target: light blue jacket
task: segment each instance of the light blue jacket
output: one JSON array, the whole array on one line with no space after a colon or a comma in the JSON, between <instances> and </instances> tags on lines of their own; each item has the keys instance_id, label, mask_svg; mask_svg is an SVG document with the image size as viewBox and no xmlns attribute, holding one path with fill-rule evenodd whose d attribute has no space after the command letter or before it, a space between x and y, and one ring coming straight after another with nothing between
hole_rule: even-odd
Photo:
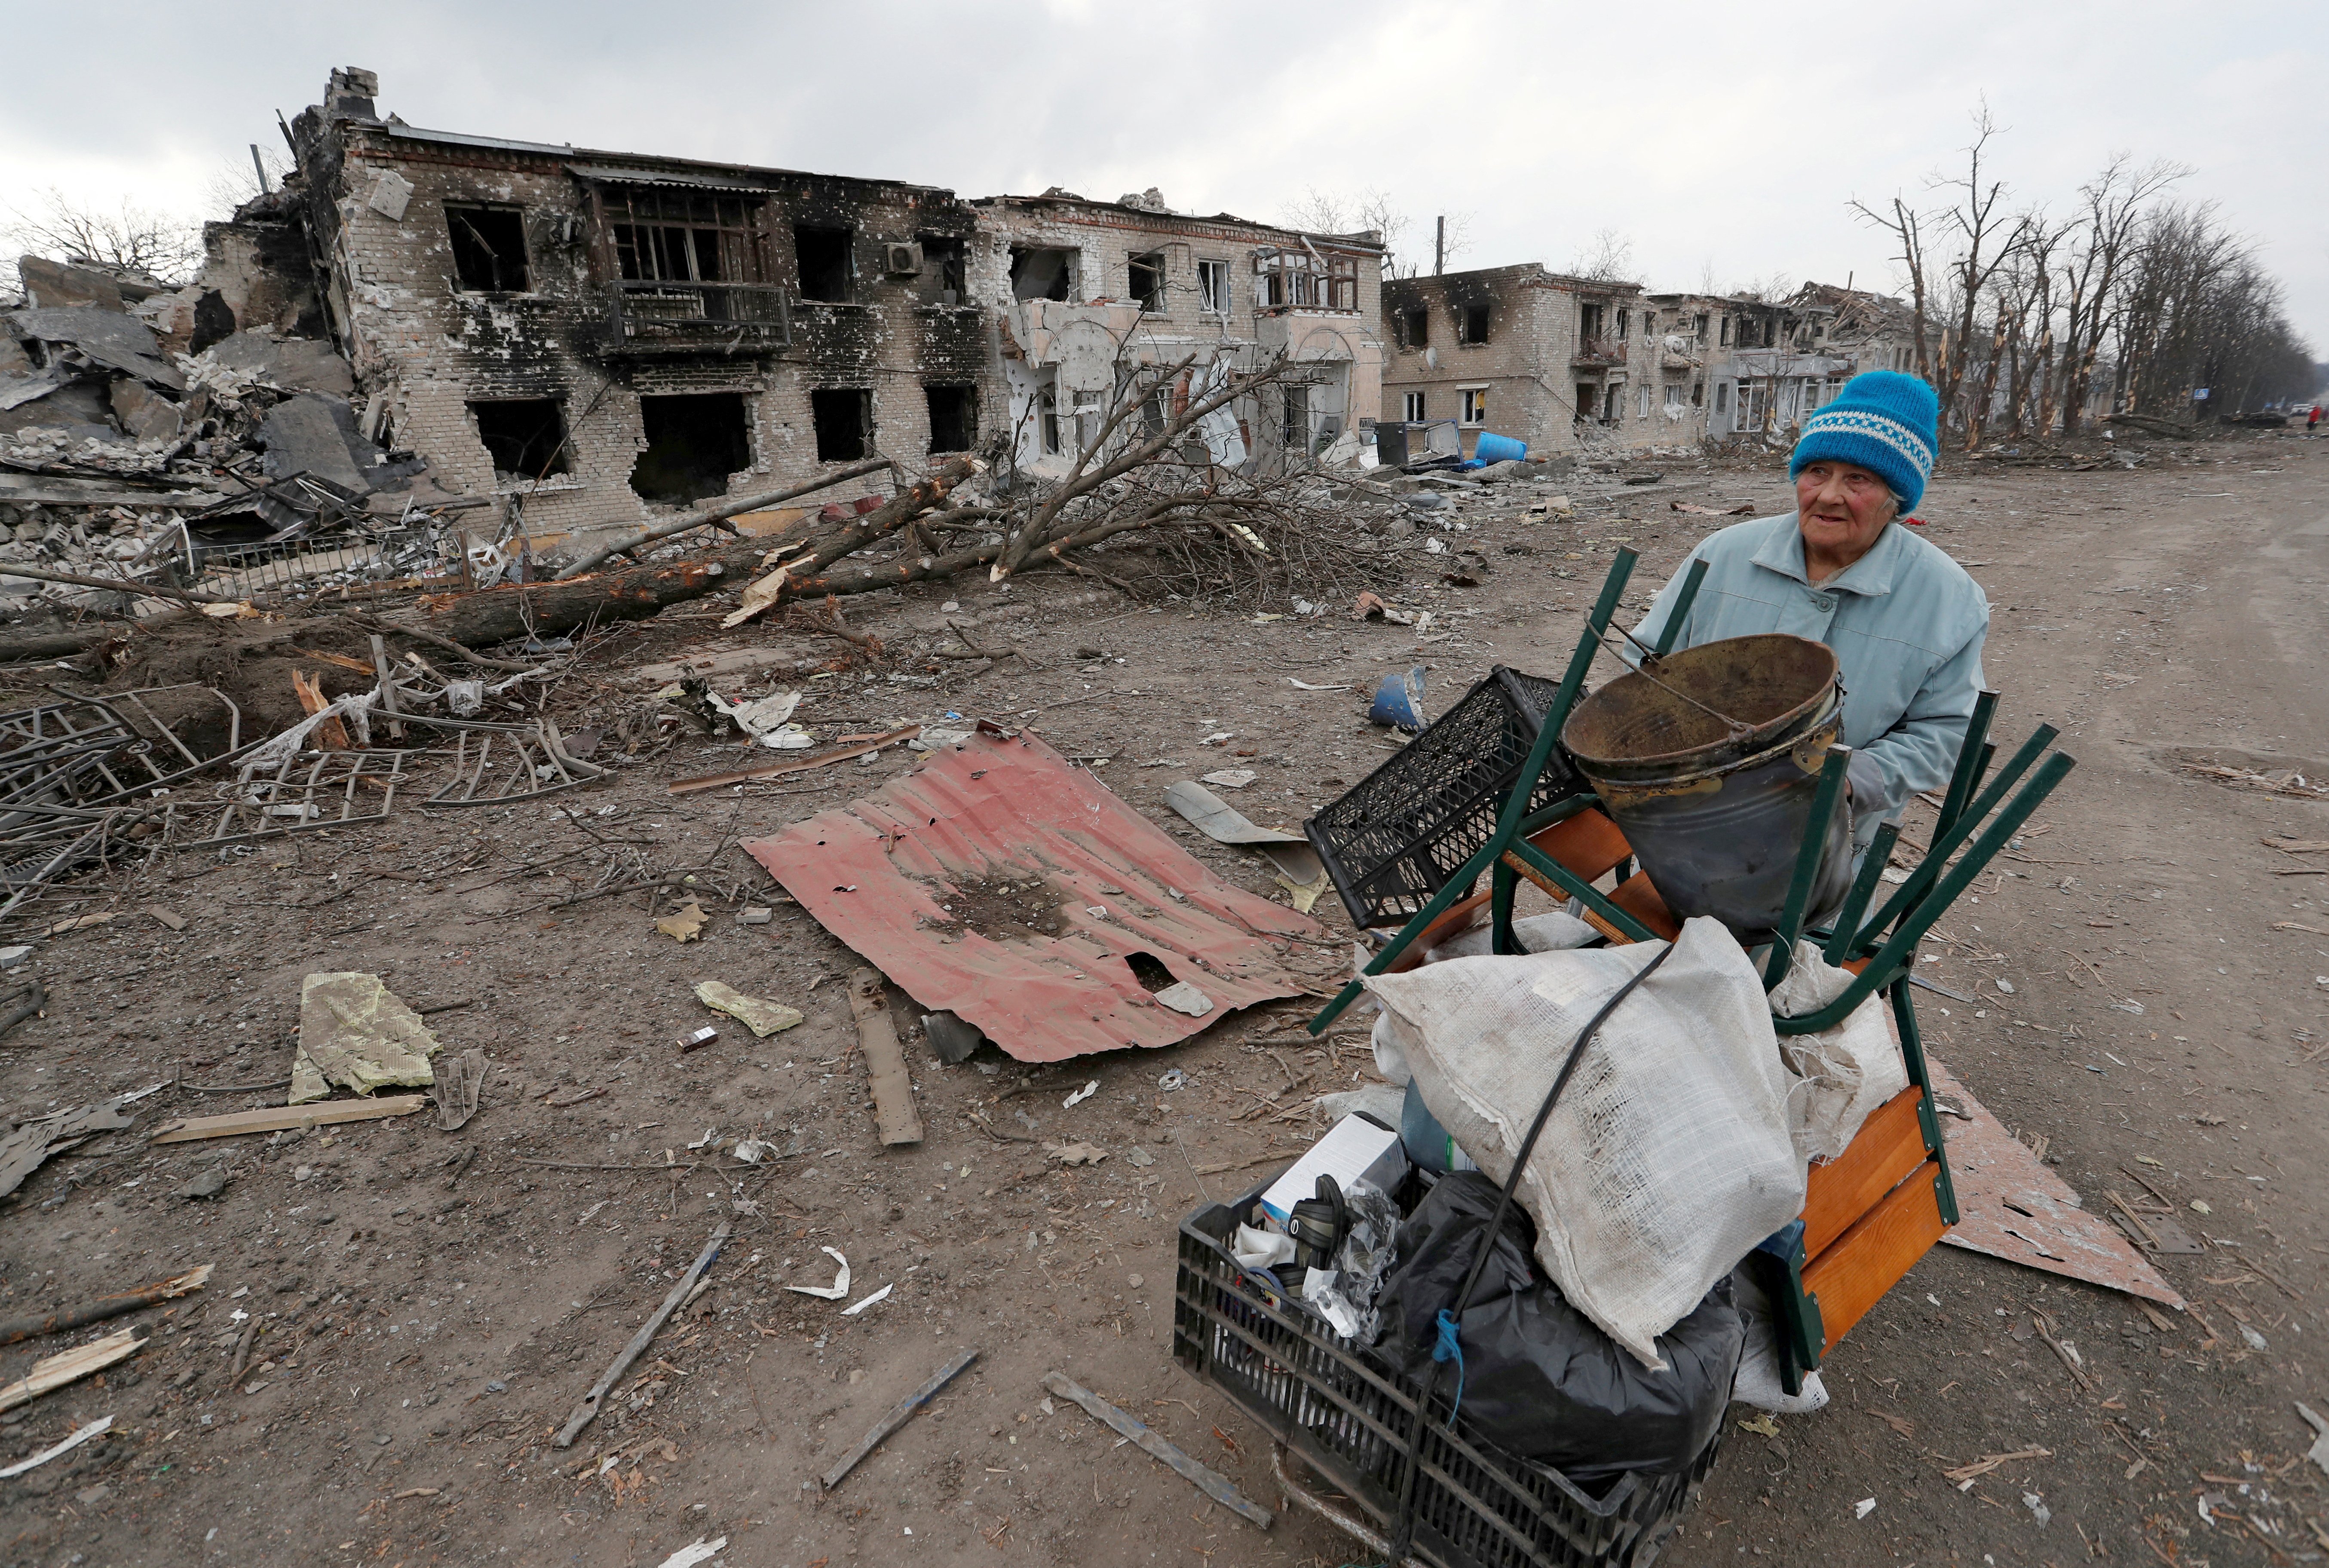
<instances>
[{"instance_id":1,"label":"light blue jacket","mask_svg":"<svg viewBox=\"0 0 2329 1568\"><path fill-rule=\"evenodd\" d=\"M1990 617L1984 590L1947 554L1898 522L1889 525L1868 553L1825 583L1809 583L1796 515L1792 513L1736 524L1702 540L1662 590L1634 635L1654 647L1678 598L1692 560L1706 559L1709 571L1674 646L1679 649L1728 638L1777 632L1819 640L1837 653L1845 693L1843 741L1855 749L1850 770L1857 847L1864 849L1881 823L1897 820L1913 793L1943 788L1951 775L1984 675L1980 658Z\"/></svg>"}]
</instances>

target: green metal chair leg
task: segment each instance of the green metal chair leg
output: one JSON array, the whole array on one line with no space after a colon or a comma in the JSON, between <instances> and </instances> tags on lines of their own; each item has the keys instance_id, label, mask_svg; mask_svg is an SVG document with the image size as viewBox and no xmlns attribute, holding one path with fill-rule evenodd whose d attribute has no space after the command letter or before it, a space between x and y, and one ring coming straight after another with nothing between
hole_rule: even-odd
<instances>
[{"instance_id":1,"label":"green metal chair leg","mask_svg":"<svg viewBox=\"0 0 2329 1568\"><path fill-rule=\"evenodd\" d=\"M1832 744L1827 750L1778 927L1775 930L1763 978L1767 993L1784 980L1791 966L1793 949L1806 913L1806 907L1826 851L1829 825L1842 799L1852 749Z\"/></svg>"}]
</instances>

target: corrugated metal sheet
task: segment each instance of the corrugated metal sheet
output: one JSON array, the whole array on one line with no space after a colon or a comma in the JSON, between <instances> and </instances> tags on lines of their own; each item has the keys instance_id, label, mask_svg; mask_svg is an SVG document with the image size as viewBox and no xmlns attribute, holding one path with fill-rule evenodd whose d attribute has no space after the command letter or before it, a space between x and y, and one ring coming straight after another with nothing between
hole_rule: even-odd
<instances>
[{"instance_id":1,"label":"corrugated metal sheet","mask_svg":"<svg viewBox=\"0 0 2329 1568\"><path fill-rule=\"evenodd\" d=\"M1323 938L1315 921L1223 883L1083 770L1073 767L1037 737L987 730L936 754L869 797L744 845L816 920L929 1010L952 1010L1021 1061L1051 1061L1127 1045L1161 1046L1187 1038L1236 1009L1311 989L1278 962L1286 937ZM967 885L1037 882L1049 934L949 915L948 905L976 911ZM1159 1006L1129 961L1143 952L1212 999L1212 1011L1194 1018Z\"/></svg>"},{"instance_id":2,"label":"corrugated metal sheet","mask_svg":"<svg viewBox=\"0 0 2329 1568\"><path fill-rule=\"evenodd\" d=\"M1927 1058L1934 1089L1941 1102L1961 1107L1970 1119L1943 1116L1942 1124L1961 1219L1942 1239L1945 1243L2103 1286L2181 1309L2184 1299L2109 1222L2084 1208L2079 1196L2021 1143L1938 1062Z\"/></svg>"}]
</instances>

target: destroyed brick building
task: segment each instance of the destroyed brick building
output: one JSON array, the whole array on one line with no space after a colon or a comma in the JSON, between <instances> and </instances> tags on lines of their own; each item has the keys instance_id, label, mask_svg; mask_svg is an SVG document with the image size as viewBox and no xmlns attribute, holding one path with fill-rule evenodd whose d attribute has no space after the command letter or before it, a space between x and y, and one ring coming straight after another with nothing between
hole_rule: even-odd
<instances>
[{"instance_id":1,"label":"destroyed brick building","mask_svg":"<svg viewBox=\"0 0 2329 1568\"><path fill-rule=\"evenodd\" d=\"M576 532L636 524L657 510L831 475L839 466L887 458L913 468L1006 434L1019 464L1036 476L1089 438L1129 367L1192 362L1172 395L1282 351L1312 371L1208 421L1207 443L1221 462L1357 449L1357 428L1377 414L1380 245L1373 236L1314 237L1230 217L1174 214L1155 195L1095 203L1061 193L970 202L930 185L584 149L422 128L378 109L375 75L347 68L291 127L298 169L283 192L254 203L209 235L213 269L237 296L231 312L288 327L305 289L352 364L363 434L427 460L445 491L495 499L495 522L541 547ZM886 495L888 480L869 473L853 488Z\"/></svg>"},{"instance_id":2,"label":"destroyed brick building","mask_svg":"<svg viewBox=\"0 0 2329 1568\"><path fill-rule=\"evenodd\" d=\"M995 260L1008 267L1000 351L1014 454L1022 468L1039 475L1064 465L1093 437L1128 369L1190 363L1189 370L1142 412L1145 428L1161 428L1170 411L1164 402L1216 384L1235 366L1283 355L1305 367L1300 378L1265 391L1267 406L1225 410L1204 428L1212 460L1227 464L1293 456L1355 458L1360 429L1378 418L1382 356L1375 328L1381 311L1382 248L1378 235L1310 235L1220 214L1205 217L1171 212L1155 190L1111 203L1090 201L1056 188L1035 197L997 196L973 203Z\"/></svg>"}]
</instances>

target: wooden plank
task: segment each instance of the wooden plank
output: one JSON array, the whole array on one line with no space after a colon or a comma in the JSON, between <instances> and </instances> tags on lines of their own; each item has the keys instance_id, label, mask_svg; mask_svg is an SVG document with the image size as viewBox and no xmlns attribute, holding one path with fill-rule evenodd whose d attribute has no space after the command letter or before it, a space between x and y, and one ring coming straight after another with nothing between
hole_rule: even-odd
<instances>
[{"instance_id":1,"label":"wooden plank","mask_svg":"<svg viewBox=\"0 0 2329 1568\"><path fill-rule=\"evenodd\" d=\"M594 1419L606 1394L619 1382L627 1371L675 1310L692 1292L731 1234L731 1223L723 1219L687 1271L585 1395L553 1440L555 1447L569 1448L580 1431Z\"/></svg>"},{"instance_id":2,"label":"wooden plank","mask_svg":"<svg viewBox=\"0 0 2329 1568\"><path fill-rule=\"evenodd\" d=\"M1940 1219L1936 1186L1938 1162L1928 1160L1804 1270L1804 1290L1817 1299L1826 1336L1824 1355L1939 1240L1946 1229Z\"/></svg>"},{"instance_id":3,"label":"wooden plank","mask_svg":"<svg viewBox=\"0 0 2329 1568\"><path fill-rule=\"evenodd\" d=\"M137 1337L137 1329L130 1327L36 1362L26 1376L0 1389L0 1412L11 1409L100 1370L131 1355L147 1341Z\"/></svg>"},{"instance_id":4,"label":"wooden plank","mask_svg":"<svg viewBox=\"0 0 2329 1568\"><path fill-rule=\"evenodd\" d=\"M822 1478L822 1488L827 1491L834 1488L880 1442L899 1428L976 1357L976 1349L961 1352L919 1388L891 1409Z\"/></svg>"},{"instance_id":5,"label":"wooden plank","mask_svg":"<svg viewBox=\"0 0 2329 1568\"><path fill-rule=\"evenodd\" d=\"M1055 1395L1069 1399L1197 1486L1209 1497L1266 1530L1273 1524L1272 1511L1241 1496L1224 1476L1199 1463L1178 1448L1155 1434L1147 1426L1056 1371L1044 1377L1042 1385Z\"/></svg>"},{"instance_id":6,"label":"wooden plank","mask_svg":"<svg viewBox=\"0 0 2329 1568\"><path fill-rule=\"evenodd\" d=\"M148 1141L152 1144L175 1143L401 1116L420 1110L429 1102L424 1095L316 1102L297 1106L270 1107L207 1117L177 1119L161 1123Z\"/></svg>"},{"instance_id":7,"label":"wooden plank","mask_svg":"<svg viewBox=\"0 0 2329 1568\"><path fill-rule=\"evenodd\" d=\"M1866 1119L1849 1147L1834 1159L1812 1163L1803 1218L1806 1225L1804 1242L1807 1260L1816 1258L1925 1160L1927 1154L1917 1111L1924 1091L1912 1085L1876 1110Z\"/></svg>"},{"instance_id":8,"label":"wooden plank","mask_svg":"<svg viewBox=\"0 0 2329 1568\"><path fill-rule=\"evenodd\" d=\"M1668 941L1678 940L1682 923L1674 918L1644 872L1637 872L1608 895L1612 902Z\"/></svg>"},{"instance_id":9,"label":"wooden plank","mask_svg":"<svg viewBox=\"0 0 2329 1568\"><path fill-rule=\"evenodd\" d=\"M914 1098L911 1080L887 1004L882 976L870 968L853 970L849 984L849 1002L858 1027L860 1050L865 1060L880 1136L886 1146L921 1142L924 1131Z\"/></svg>"}]
</instances>

